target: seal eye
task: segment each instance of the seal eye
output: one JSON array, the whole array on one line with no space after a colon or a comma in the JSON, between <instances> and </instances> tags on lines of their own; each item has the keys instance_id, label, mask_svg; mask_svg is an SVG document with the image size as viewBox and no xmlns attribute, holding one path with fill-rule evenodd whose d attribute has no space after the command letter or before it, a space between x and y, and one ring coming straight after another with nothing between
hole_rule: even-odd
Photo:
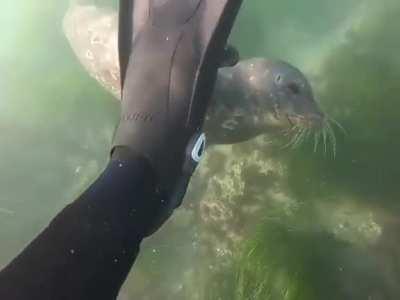
<instances>
[{"instance_id":1,"label":"seal eye","mask_svg":"<svg viewBox=\"0 0 400 300\"><path fill-rule=\"evenodd\" d=\"M288 84L288 87L291 92L295 94L299 94L300 93L300 89L299 85L295 84L297 83L292 82Z\"/></svg>"}]
</instances>

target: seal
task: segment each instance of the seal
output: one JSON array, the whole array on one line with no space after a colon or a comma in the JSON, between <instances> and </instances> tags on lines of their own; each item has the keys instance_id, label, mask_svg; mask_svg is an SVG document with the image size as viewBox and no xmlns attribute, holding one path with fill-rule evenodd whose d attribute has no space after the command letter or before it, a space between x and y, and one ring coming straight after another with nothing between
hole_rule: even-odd
<instances>
[{"instance_id":1,"label":"seal","mask_svg":"<svg viewBox=\"0 0 400 300\"><path fill-rule=\"evenodd\" d=\"M340 125L325 114L315 100L311 86L304 74L297 68L284 61L275 61L263 58L253 58L242 60L234 66L220 68L204 126L208 144L230 144L243 142L262 134L281 135L287 135L289 139L287 146L298 147L309 135L314 135L314 150L316 151L321 139L326 153L328 141L332 144L334 155L336 151L336 139L331 124ZM88 73L119 100L121 96L120 69L118 51L118 15L116 11L91 5L72 3L64 17L63 26L65 34L74 52ZM234 59L237 53L230 49Z\"/></svg>"},{"instance_id":2,"label":"seal","mask_svg":"<svg viewBox=\"0 0 400 300\"><path fill-rule=\"evenodd\" d=\"M254 58L242 61L235 66L221 69L219 75L213 98L214 102L210 109L206 126L208 132L213 132L212 136L216 143L223 143L228 144L242 142L260 134L280 132L284 128L296 126L304 128L317 129L323 127L325 115L319 107L314 98L312 89L307 79L302 72L293 66L283 61L274 61L262 58Z\"/></svg>"}]
</instances>

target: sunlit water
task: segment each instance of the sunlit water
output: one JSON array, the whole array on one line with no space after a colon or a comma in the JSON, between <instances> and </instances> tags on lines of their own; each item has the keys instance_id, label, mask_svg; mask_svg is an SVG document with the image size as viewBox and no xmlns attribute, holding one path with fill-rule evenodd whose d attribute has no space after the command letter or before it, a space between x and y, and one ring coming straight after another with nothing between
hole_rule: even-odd
<instances>
[{"instance_id":1,"label":"sunlit water","mask_svg":"<svg viewBox=\"0 0 400 300\"><path fill-rule=\"evenodd\" d=\"M399 54L400 2L395 0L371 1L360 0L322 1L317 0L281 1L252 0L245 1L231 40L240 50L242 57L260 56L283 59L297 66L307 74L324 109L344 125L348 134L338 133L338 149L336 159L322 153L313 153L312 142L292 151L276 148L265 137L241 145L211 148L194 178L183 208L179 210L163 229L145 243L140 257L123 289L122 299L208 299L212 300L277 299L360 299L373 300L400 299L400 244L399 193L400 114L399 93L400 63ZM15 0L2 3L1 17L0 80L0 171L0 264L5 264L21 250L51 219L55 214L78 195L99 173L106 163L111 137L118 118L118 103L86 73L73 54L62 31L62 19L69 5L68 1L51 1ZM91 1L99 6L112 5L106 1Z\"/></svg>"}]
</instances>

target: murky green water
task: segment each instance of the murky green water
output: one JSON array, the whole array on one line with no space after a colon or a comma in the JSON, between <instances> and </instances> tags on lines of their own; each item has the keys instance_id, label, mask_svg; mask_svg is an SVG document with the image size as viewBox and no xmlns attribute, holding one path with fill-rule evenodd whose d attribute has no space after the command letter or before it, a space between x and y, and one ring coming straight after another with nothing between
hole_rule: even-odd
<instances>
[{"instance_id":1,"label":"murky green water","mask_svg":"<svg viewBox=\"0 0 400 300\"><path fill-rule=\"evenodd\" d=\"M336 159L322 153L313 153L311 143L293 151L274 148L263 138L240 145L210 149L206 159L193 180L183 208L179 210L163 229L145 243L141 256L123 290L123 299L208 299L213 300L278 299L357 299L373 300L400 299L400 209L399 200L400 106L399 101L400 53L400 2L396 0L371 1L361 0L328 2L319 0L283 1L252 0L245 2L231 39L245 57L261 56L286 60L302 69L308 75L324 109L345 126L348 135L338 133L338 151ZM51 1L15 0L3 2L1 11L0 82L0 265L5 264L21 250L50 220L55 214L78 195L99 173L106 163L111 136L118 119L118 103L89 77L74 56L62 31L62 19L69 1ZM93 1L100 5L111 5L109 1Z\"/></svg>"}]
</instances>

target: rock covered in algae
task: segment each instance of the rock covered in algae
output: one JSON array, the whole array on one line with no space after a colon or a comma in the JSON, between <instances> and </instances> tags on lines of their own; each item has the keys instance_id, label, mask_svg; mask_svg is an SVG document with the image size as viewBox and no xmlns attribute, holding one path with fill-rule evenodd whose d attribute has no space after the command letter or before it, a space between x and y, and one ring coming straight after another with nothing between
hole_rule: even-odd
<instances>
[{"instance_id":1,"label":"rock covered in algae","mask_svg":"<svg viewBox=\"0 0 400 300\"><path fill-rule=\"evenodd\" d=\"M206 249L218 257L232 253L236 247L245 237L249 229L263 217L262 213L266 206L283 208L286 213L291 214L299 204L290 195L286 180L287 169L283 161L277 158L269 143L264 138L260 138L244 144L236 145L213 147L209 149L198 171L193 178L186 201L186 205L192 206L196 213L200 230L200 243Z\"/></svg>"}]
</instances>

